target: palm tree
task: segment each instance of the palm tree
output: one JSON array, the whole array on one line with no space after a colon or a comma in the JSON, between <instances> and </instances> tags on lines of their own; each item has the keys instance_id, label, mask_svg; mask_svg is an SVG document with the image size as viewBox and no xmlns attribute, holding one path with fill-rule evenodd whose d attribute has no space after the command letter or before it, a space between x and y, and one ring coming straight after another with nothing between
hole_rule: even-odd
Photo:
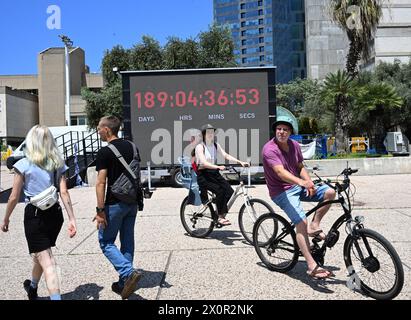
<instances>
[{"instance_id":1,"label":"palm tree","mask_svg":"<svg viewBox=\"0 0 411 320\"><path fill-rule=\"evenodd\" d=\"M324 85L322 93L322 98L334 107L335 119L335 132L337 151L338 154L345 153L345 137L348 137L348 129L351 117L349 110L349 104L356 94L356 88L355 83L345 70L343 71L340 70L335 73L328 74L324 82Z\"/></svg>"},{"instance_id":2,"label":"palm tree","mask_svg":"<svg viewBox=\"0 0 411 320\"><path fill-rule=\"evenodd\" d=\"M370 124L366 126L370 140L370 146L376 149L377 153L382 153L384 150L383 141L385 137L387 129L393 125L392 120L389 116L391 110L402 108L404 101L398 94L395 88L388 84L383 82L377 83L370 83L366 85L360 90L356 100L357 119L363 119L363 123Z\"/></svg>"},{"instance_id":3,"label":"palm tree","mask_svg":"<svg viewBox=\"0 0 411 320\"><path fill-rule=\"evenodd\" d=\"M369 56L370 44L373 38L373 34L377 26L382 15L382 4L385 0L330 0L330 11L332 20L338 24L342 30L346 32L349 42L349 51L347 55L346 69L348 76L354 79L358 73L358 63L362 57L366 61ZM336 100L336 135L337 151L341 152L345 149L344 140L348 137L347 122L349 113L347 100L342 93Z\"/></svg>"},{"instance_id":4,"label":"palm tree","mask_svg":"<svg viewBox=\"0 0 411 320\"><path fill-rule=\"evenodd\" d=\"M346 69L350 76L355 77L358 73L358 63L362 56L363 60L367 60L370 54L369 50L373 35L382 15L382 4L385 0L330 0L330 8L332 20L338 24L343 31L345 31L349 40L349 51L347 55Z\"/></svg>"}]
</instances>

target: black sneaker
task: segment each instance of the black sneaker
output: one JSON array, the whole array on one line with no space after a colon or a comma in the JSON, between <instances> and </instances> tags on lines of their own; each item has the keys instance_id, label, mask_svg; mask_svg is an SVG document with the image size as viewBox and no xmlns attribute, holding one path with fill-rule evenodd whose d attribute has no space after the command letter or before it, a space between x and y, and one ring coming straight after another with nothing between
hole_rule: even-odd
<instances>
[{"instance_id":1,"label":"black sneaker","mask_svg":"<svg viewBox=\"0 0 411 320\"><path fill-rule=\"evenodd\" d=\"M123 287L119 285L119 282L113 282L111 287L112 291L119 295L121 295L121 293L123 289Z\"/></svg>"},{"instance_id":2,"label":"black sneaker","mask_svg":"<svg viewBox=\"0 0 411 320\"><path fill-rule=\"evenodd\" d=\"M135 270L135 271L132 272L125 282L125 284L121 294L122 299L126 299L135 291L137 286L137 282L141 279L142 275L143 274L139 272Z\"/></svg>"},{"instance_id":3,"label":"black sneaker","mask_svg":"<svg viewBox=\"0 0 411 320\"><path fill-rule=\"evenodd\" d=\"M37 288L35 288L31 287L31 280L27 279L26 279L23 284L24 288L27 293L29 301L30 300L37 300L38 296L37 292Z\"/></svg>"}]
</instances>

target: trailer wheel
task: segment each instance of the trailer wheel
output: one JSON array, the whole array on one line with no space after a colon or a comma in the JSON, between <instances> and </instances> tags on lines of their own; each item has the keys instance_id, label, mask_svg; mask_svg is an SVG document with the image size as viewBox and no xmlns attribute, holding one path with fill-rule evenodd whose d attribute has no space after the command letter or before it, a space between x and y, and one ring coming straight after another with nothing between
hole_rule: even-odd
<instances>
[{"instance_id":1,"label":"trailer wheel","mask_svg":"<svg viewBox=\"0 0 411 320\"><path fill-rule=\"evenodd\" d=\"M179 188L183 187L183 184L181 172L180 168L175 168L173 171L172 178L171 182L173 187Z\"/></svg>"}]
</instances>

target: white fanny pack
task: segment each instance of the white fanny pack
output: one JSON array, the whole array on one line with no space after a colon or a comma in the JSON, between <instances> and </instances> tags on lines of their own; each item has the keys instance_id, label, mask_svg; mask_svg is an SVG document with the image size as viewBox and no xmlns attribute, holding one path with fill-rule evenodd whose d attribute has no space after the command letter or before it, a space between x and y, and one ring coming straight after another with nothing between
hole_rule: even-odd
<instances>
[{"instance_id":1,"label":"white fanny pack","mask_svg":"<svg viewBox=\"0 0 411 320\"><path fill-rule=\"evenodd\" d=\"M46 210L53 206L58 200L58 195L57 188L53 185L43 191L39 194L35 196L30 198L30 203L41 210Z\"/></svg>"},{"instance_id":2,"label":"white fanny pack","mask_svg":"<svg viewBox=\"0 0 411 320\"><path fill-rule=\"evenodd\" d=\"M53 176L54 180L54 184L49 187L37 195L30 198L30 203L39 209L43 211L48 209L52 207L58 200L58 191L55 185L57 180L56 176L56 172L55 171Z\"/></svg>"}]
</instances>

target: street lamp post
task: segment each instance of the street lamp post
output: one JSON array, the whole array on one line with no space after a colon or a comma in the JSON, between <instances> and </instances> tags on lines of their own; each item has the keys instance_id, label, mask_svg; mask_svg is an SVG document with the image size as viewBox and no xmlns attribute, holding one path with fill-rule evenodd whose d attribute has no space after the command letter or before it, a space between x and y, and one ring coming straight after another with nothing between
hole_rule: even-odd
<instances>
[{"instance_id":1,"label":"street lamp post","mask_svg":"<svg viewBox=\"0 0 411 320\"><path fill-rule=\"evenodd\" d=\"M73 43L68 36L63 35L59 35L65 46L65 70L66 94L65 113L66 121L66 125L71 126L70 105L70 80L69 69L70 63L69 54L69 50L73 45Z\"/></svg>"}]
</instances>

